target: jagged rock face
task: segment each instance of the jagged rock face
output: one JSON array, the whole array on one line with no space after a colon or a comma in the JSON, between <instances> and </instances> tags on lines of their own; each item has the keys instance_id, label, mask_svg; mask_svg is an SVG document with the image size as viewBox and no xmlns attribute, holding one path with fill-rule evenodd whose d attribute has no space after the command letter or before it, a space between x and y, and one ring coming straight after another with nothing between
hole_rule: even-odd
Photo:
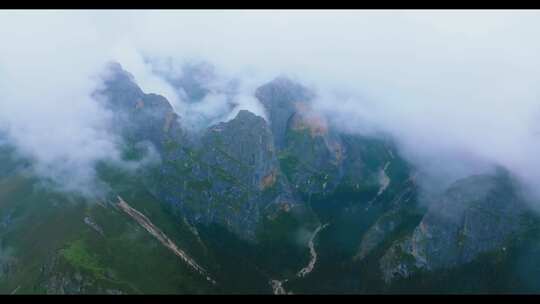
<instances>
[{"instance_id":1,"label":"jagged rock face","mask_svg":"<svg viewBox=\"0 0 540 304\"><path fill-rule=\"evenodd\" d=\"M106 89L101 93L108 97L109 106L115 114L115 124L128 142L136 143L144 140L152 142L160 154L162 161L161 165L149 174L148 184L153 193L162 198L193 222L206 224L215 223L223 225L244 238L254 239L257 226L266 212L291 209L297 202L282 175L276 155L272 134L265 120L247 111L240 111L233 120L212 126L196 141L189 141L177 122L178 118L165 98L154 94L144 94L134 83L132 77L118 66L113 66L114 75L106 84ZM273 201L280 207L266 208Z\"/></svg>"},{"instance_id":2,"label":"jagged rock face","mask_svg":"<svg viewBox=\"0 0 540 304\"><path fill-rule=\"evenodd\" d=\"M343 143L343 165L343 180L353 186L360 185L364 185L364 187L377 188L384 183L383 179L385 172L392 163L403 163L404 161L397 156L397 152L394 146L383 140L366 138L356 135L341 135L341 139ZM406 176L397 176L402 179Z\"/></svg>"},{"instance_id":3,"label":"jagged rock face","mask_svg":"<svg viewBox=\"0 0 540 304\"><path fill-rule=\"evenodd\" d=\"M406 219L407 214L407 210L404 209L408 207L413 208L415 207L407 201L405 201L400 204L395 206L391 206L389 211L385 213L380 217L377 220L365 233L362 237L357 254L352 258L355 260L362 260L372 252L376 248L400 228ZM407 191L411 193L407 195L415 193L410 189L406 189L401 193L398 196Z\"/></svg>"},{"instance_id":4,"label":"jagged rock face","mask_svg":"<svg viewBox=\"0 0 540 304\"><path fill-rule=\"evenodd\" d=\"M144 97L144 93L134 81L133 75L124 70L118 63L111 63L108 67L107 74L104 83L104 89L99 91L96 93L105 95L108 99L105 103L106 107L111 109L115 112L125 111L136 107L139 98Z\"/></svg>"},{"instance_id":5,"label":"jagged rock face","mask_svg":"<svg viewBox=\"0 0 540 304\"><path fill-rule=\"evenodd\" d=\"M495 176L474 176L458 181L448 189L440 200L432 204L429 210L412 234L404 240L395 243L381 259L380 264L384 279L388 282L398 276L407 277L418 269L432 270L451 267L469 262L482 253L497 249L505 244L512 236L523 228L521 218L527 210L525 203L520 197L511 180L505 173L499 173Z\"/></svg>"},{"instance_id":6,"label":"jagged rock face","mask_svg":"<svg viewBox=\"0 0 540 304\"><path fill-rule=\"evenodd\" d=\"M331 191L339 181L340 167L333 164L324 156L329 156L328 150L320 138L313 140L298 140L299 144L286 152L281 154L281 159L286 169L287 176L294 187L303 193L319 193Z\"/></svg>"},{"instance_id":7,"label":"jagged rock face","mask_svg":"<svg viewBox=\"0 0 540 304\"><path fill-rule=\"evenodd\" d=\"M190 140L188 133L183 131L172 108L165 98L154 94L144 94L136 85L131 75L117 66L112 66L112 76L108 80L102 94L108 97L108 104L115 114L115 124L128 142L135 143L146 140L152 142L160 154L163 163L150 176L148 184L155 194L174 206L192 222L221 224L249 239L253 239L256 228L263 215L260 210L287 210L298 203L297 194L332 193L340 184L361 191L369 191L374 196L386 181L380 179L393 155L392 148L383 141L367 139L361 136L339 134L329 124L326 118L312 110L309 103L313 96L307 89L285 78L279 78L259 88L255 94L265 107L269 115L269 122L247 111L240 111L235 119L212 126L196 140ZM265 208L272 202L277 202L276 206Z\"/></svg>"},{"instance_id":8,"label":"jagged rock face","mask_svg":"<svg viewBox=\"0 0 540 304\"><path fill-rule=\"evenodd\" d=\"M275 142L277 148L280 149L284 147L286 143L286 130L290 119L297 110L296 103L306 103L315 96L304 87L284 77L279 77L267 84L260 87L256 90L255 96L263 105L267 112Z\"/></svg>"},{"instance_id":9,"label":"jagged rock face","mask_svg":"<svg viewBox=\"0 0 540 304\"><path fill-rule=\"evenodd\" d=\"M385 206L385 210L361 237L361 241L356 254L353 258L354 261L359 261L365 258L381 245L387 240L391 240L395 237L395 233L399 233L411 220L417 220L421 210L417 207L418 186L416 183L414 175L401 159L395 156L392 150L383 150L390 154L385 156L385 153L360 153L355 155L370 155L380 160L376 163L385 162L377 177L373 169L363 168L363 164L374 162L366 159L355 164L360 167L355 167L354 162L348 166L352 171L346 172L350 175L349 179L353 185L359 185L364 178L363 187L372 188L371 184L378 180L378 189L373 199L371 199L369 204L380 204ZM369 174L363 176L356 172L368 172Z\"/></svg>"},{"instance_id":10,"label":"jagged rock face","mask_svg":"<svg viewBox=\"0 0 540 304\"><path fill-rule=\"evenodd\" d=\"M196 222L222 224L239 235L254 240L257 226L266 212L269 204L295 206L296 202L282 177L275 153L272 136L264 119L248 111L240 111L234 119L228 122L218 124L208 129L201 139L201 149L194 151L189 158L176 159L174 163L185 165L183 173L171 167L163 169L165 176L164 182L171 179L179 186L168 185L161 187L162 195Z\"/></svg>"},{"instance_id":11,"label":"jagged rock face","mask_svg":"<svg viewBox=\"0 0 540 304\"><path fill-rule=\"evenodd\" d=\"M136 85L132 77L118 66L112 66L113 76L106 83L106 89L101 93L108 97L109 106L115 114L116 124L120 126L123 136L133 143L147 140L154 144L161 156L162 164L148 176L148 186L156 196L160 197L193 223L218 223L248 239L254 239L256 227L264 216L263 211L288 210L298 205L300 194L331 194L340 186L375 197L380 195L389 185L393 186L406 177L397 176L392 182L386 175L387 167L403 161L393 156L397 153L392 145L386 141L355 135L340 134L330 125L326 117L312 110L309 102L314 96L308 89L283 77L278 78L258 89L255 94L265 107L269 116L269 122L247 111L240 111L234 120L212 126L194 140L180 126L178 118L165 98L154 94L144 94Z\"/></svg>"},{"instance_id":12,"label":"jagged rock face","mask_svg":"<svg viewBox=\"0 0 540 304\"><path fill-rule=\"evenodd\" d=\"M352 135L342 134L336 131L324 115L313 110L310 102L314 96L308 89L284 77L280 77L267 84L262 86L257 90L256 95L266 109L279 156L282 168L294 188L303 193L309 194L316 193L329 194L341 184L361 190L377 189L381 182L379 177L384 168L397 153L392 145L383 140L371 139L358 135Z\"/></svg>"},{"instance_id":13,"label":"jagged rock face","mask_svg":"<svg viewBox=\"0 0 540 304\"><path fill-rule=\"evenodd\" d=\"M314 94L304 87L284 77L280 77L267 84L262 86L257 90L256 95L267 111L272 131L277 147L282 168L294 188L303 193L311 194L316 193L326 194L331 193L340 185L358 190L377 193L381 185L388 183L385 173L386 168L393 163L405 164L404 160L400 159L396 149L390 140L378 138L370 138L365 136L340 133L331 125L325 116L313 110L310 101L314 98ZM402 181L408 178L408 173L403 176L397 176Z\"/></svg>"},{"instance_id":14,"label":"jagged rock face","mask_svg":"<svg viewBox=\"0 0 540 304\"><path fill-rule=\"evenodd\" d=\"M248 111L243 110L238 113L235 119L225 123L220 123L210 128L203 137L202 142L206 149L203 151L202 160L212 166L218 166L222 168L229 174L233 176L243 184L254 188L258 187L262 188L263 178L270 176L279 169L278 168L273 142L272 135L263 118L259 117Z\"/></svg>"},{"instance_id":15,"label":"jagged rock face","mask_svg":"<svg viewBox=\"0 0 540 304\"><path fill-rule=\"evenodd\" d=\"M155 94L145 94L135 83L132 75L122 69L120 65L116 64L112 64L109 69L110 74L104 85L104 89L98 93L106 97L106 101L105 106L111 110L113 114L113 121L112 125L115 130L123 136L123 139L131 143L143 141L149 141L153 143L158 150L163 151L167 142L171 137L178 141L185 136L182 131L178 122L178 117L169 102L162 96Z\"/></svg>"},{"instance_id":16,"label":"jagged rock face","mask_svg":"<svg viewBox=\"0 0 540 304\"><path fill-rule=\"evenodd\" d=\"M327 120L323 117L315 117L309 113L305 113L298 111L290 118L286 131L285 146L280 155L285 164L289 163L287 170L287 175L290 181L300 190L307 193L327 192L333 190L340 180L341 168L343 157L343 146L340 137L328 129ZM293 167L291 162L298 164Z\"/></svg>"}]
</instances>

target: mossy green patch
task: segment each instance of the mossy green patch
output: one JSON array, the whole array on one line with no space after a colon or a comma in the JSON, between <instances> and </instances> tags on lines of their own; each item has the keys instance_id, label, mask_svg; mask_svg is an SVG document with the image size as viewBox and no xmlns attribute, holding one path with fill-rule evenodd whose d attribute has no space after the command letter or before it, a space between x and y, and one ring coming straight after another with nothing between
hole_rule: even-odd
<instances>
[{"instance_id":1,"label":"mossy green patch","mask_svg":"<svg viewBox=\"0 0 540 304\"><path fill-rule=\"evenodd\" d=\"M105 269L100 264L98 258L89 251L85 244L82 240L78 240L69 244L67 248L60 250L61 254L70 264L76 268L81 269L88 271L98 278L104 278Z\"/></svg>"}]
</instances>

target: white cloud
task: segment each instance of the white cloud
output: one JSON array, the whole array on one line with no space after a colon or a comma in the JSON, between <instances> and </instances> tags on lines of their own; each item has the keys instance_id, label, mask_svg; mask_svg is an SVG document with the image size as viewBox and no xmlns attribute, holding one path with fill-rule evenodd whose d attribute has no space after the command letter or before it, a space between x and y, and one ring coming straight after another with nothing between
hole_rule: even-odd
<instances>
[{"instance_id":1,"label":"white cloud","mask_svg":"<svg viewBox=\"0 0 540 304\"><path fill-rule=\"evenodd\" d=\"M317 106L331 115L344 129L363 132L374 128L392 133L399 139L405 155L429 174L450 180L485 168L485 163L503 164L533 185L540 183L538 123L540 114L538 105L539 87L540 21L539 11L187 11L150 11L0 12L0 37L3 42L0 48L0 126L8 125L18 145L41 162L45 168L55 167L58 162L84 168L95 160L114 154L112 140L101 127L108 114L94 104L88 95L98 83L93 77L107 60L117 60L134 75L144 91L164 94L181 113L182 99L170 85L155 75L144 61L144 57L172 58L178 62L203 60L215 64L218 71L241 80L240 107L262 110L251 96L257 86L283 73L302 80L319 91ZM223 111L217 95L209 97L201 111ZM226 112L218 117L230 118Z\"/></svg>"}]
</instances>

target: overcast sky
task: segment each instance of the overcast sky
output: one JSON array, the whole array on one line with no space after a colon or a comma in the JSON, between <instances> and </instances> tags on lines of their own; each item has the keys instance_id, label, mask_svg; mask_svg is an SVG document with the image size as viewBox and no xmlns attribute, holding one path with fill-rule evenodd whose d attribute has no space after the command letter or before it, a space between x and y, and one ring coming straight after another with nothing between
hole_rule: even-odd
<instances>
[{"instance_id":1,"label":"overcast sky","mask_svg":"<svg viewBox=\"0 0 540 304\"><path fill-rule=\"evenodd\" d=\"M93 165L96 160L116 156L115 139L106 130L108 115L89 95L100 85L100 75L106 62L116 60L132 73L143 90L164 95L181 112L185 106L181 97L145 63L144 58L170 58L177 63L201 60L211 62L224 77L235 77L241 80L240 106L265 116L253 95L254 88L283 73L315 89L319 95L314 104L348 132L384 131L396 136L403 154L433 180L442 185L462 176L484 171L492 164L504 165L533 187L540 184L540 85L540 11L207 11L80 11L0 11L0 128L8 130L11 139L23 153L36 159L40 173L50 177L69 180L76 187L87 184L93 177ZM224 111L219 105L219 96L213 96L204 110Z\"/></svg>"}]
</instances>

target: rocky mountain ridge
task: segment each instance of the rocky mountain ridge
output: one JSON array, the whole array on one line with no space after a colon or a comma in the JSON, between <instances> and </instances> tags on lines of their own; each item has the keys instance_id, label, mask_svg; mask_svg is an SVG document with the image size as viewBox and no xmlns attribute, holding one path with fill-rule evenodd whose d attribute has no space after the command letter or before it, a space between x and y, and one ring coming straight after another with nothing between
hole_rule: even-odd
<instances>
[{"instance_id":1,"label":"rocky mountain ridge","mask_svg":"<svg viewBox=\"0 0 540 304\"><path fill-rule=\"evenodd\" d=\"M131 171L105 161L97 166L99 177L110 189L106 197L90 199L45 188L31 172L31 161L16 157L16 150L3 143L0 148L0 291L6 293L294 293L393 292L410 281L409 291L426 285L435 290L436 280L422 280L425 275L455 278L449 273L484 263L513 264L507 256L534 252L535 247L523 249L524 239L532 238L537 222L512 175L502 168L493 174L468 177L457 181L426 208L420 201L415 168L403 159L393 139L344 133L310 106L316 95L302 85L284 77L279 77L259 87L254 94L266 111L268 120L242 109L232 119L203 127L196 133L182 125L182 119L163 96L141 91L134 77L117 64L112 64L102 89L96 92L97 99L112 113L111 132L119 135L123 159L135 162L153 156L156 160ZM170 80L189 89L190 103L200 102L209 91L205 83L213 73L203 66L202 74ZM130 207L124 210L118 207L117 197L123 197ZM211 275L212 285L197 269ZM191 266L186 261L198 261Z\"/></svg>"}]
</instances>

